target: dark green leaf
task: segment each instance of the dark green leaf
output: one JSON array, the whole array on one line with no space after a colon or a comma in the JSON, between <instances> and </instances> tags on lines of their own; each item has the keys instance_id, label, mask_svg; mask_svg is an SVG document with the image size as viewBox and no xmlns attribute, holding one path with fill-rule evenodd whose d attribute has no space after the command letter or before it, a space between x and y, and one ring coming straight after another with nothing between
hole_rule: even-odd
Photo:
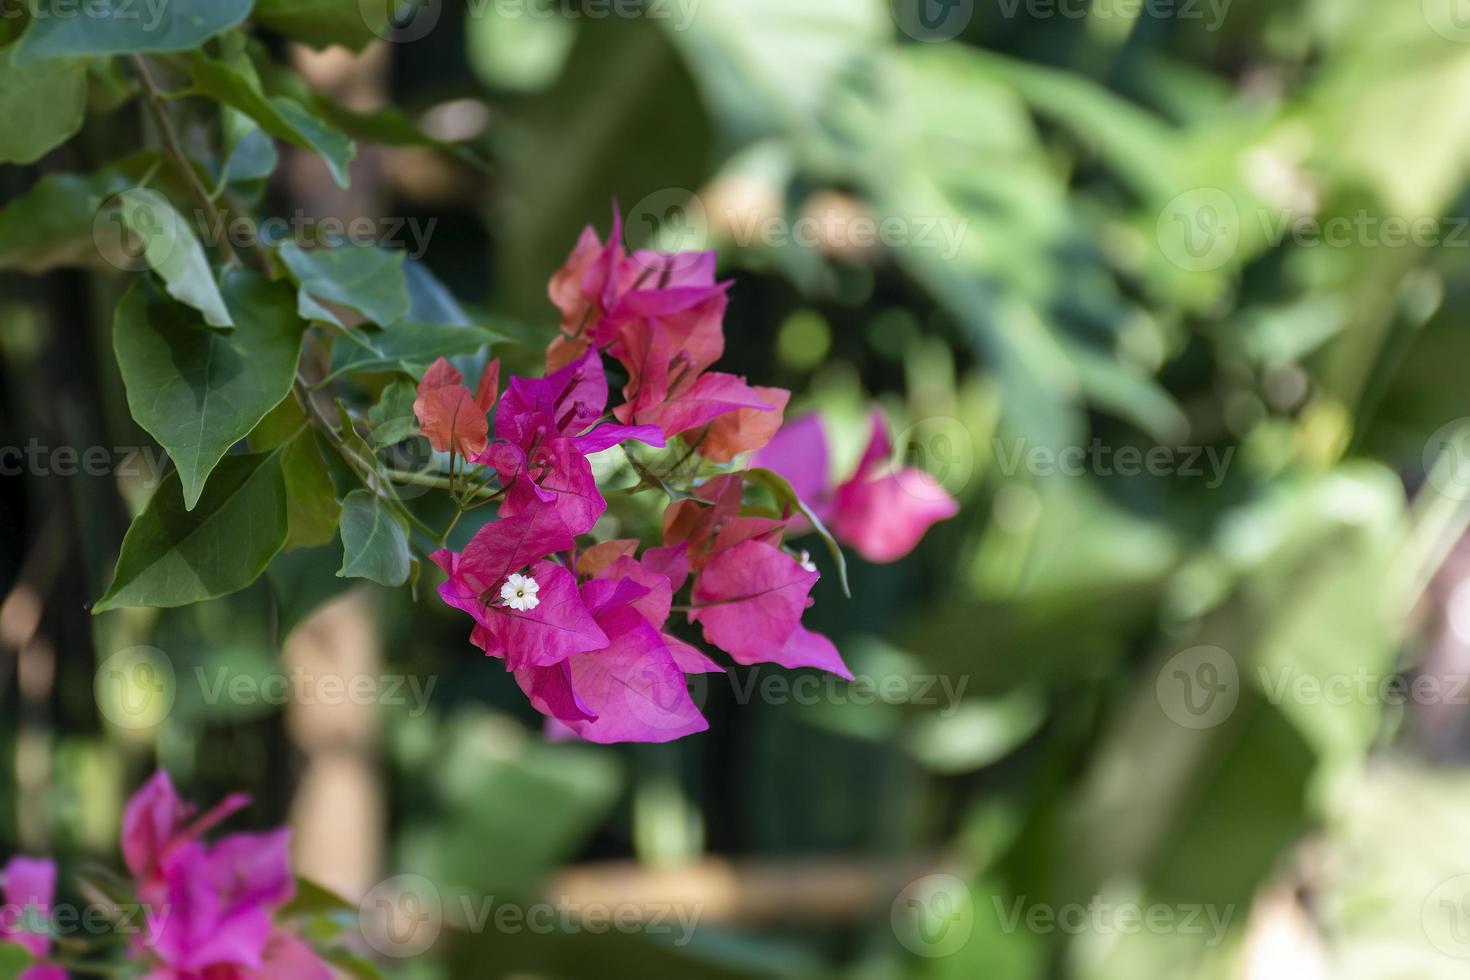
<instances>
[{"instance_id":1,"label":"dark green leaf","mask_svg":"<svg viewBox=\"0 0 1470 980\"><path fill-rule=\"evenodd\" d=\"M232 593L251 584L285 543L287 532L286 497L279 450L261 454L228 456L217 465L194 509L186 508L177 470L170 473L125 535L112 584L93 608L93 614L125 606L181 606Z\"/></svg>"},{"instance_id":2,"label":"dark green leaf","mask_svg":"<svg viewBox=\"0 0 1470 980\"><path fill-rule=\"evenodd\" d=\"M114 321L114 345L133 417L169 452L180 474L188 509L199 500L210 472L233 444L244 438L287 395L294 381L304 328L295 313L289 289L246 270L233 270L225 280L224 294L239 326L230 335L207 330L195 312L168 299L145 282L134 286L120 302Z\"/></svg>"},{"instance_id":3,"label":"dark green leaf","mask_svg":"<svg viewBox=\"0 0 1470 980\"><path fill-rule=\"evenodd\" d=\"M349 590L355 584L350 580L337 577L335 573L340 566L342 551L335 539L331 544L316 548L303 548L280 552L269 564L265 574L276 602L277 615L276 634L278 642L283 642L293 629L325 603Z\"/></svg>"},{"instance_id":4,"label":"dark green leaf","mask_svg":"<svg viewBox=\"0 0 1470 980\"><path fill-rule=\"evenodd\" d=\"M161 3L143 3L138 0L87 0L85 15L33 17L29 28L16 44L16 64L31 64L54 56L106 55L182 51L198 48L205 40L243 21L251 9L251 0L167 0Z\"/></svg>"},{"instance_id":5,"label":"dark green leaf","mask_svg":"<svg viewBox=\"0 0 1470 980\"><path fill-rule=\"evenodd\" d=\"M318 49L340 44L357 52L373 40L389 35L388 12L391 5L386 3L365 3L360 0L256 0L253 20Z\"/></svg>"},{"instance_id":6,"label":"dark green leaf","mask_svg":"<svg viewBox=\"0 0 1470 980\"><path fill-rule=\"evenodd\" d=\"M403 268L406 257L403 252L349 244L328 248L305 250L293 242L285 242L278 252L305 295L345 306L360 313L369 320L382 325L392 324L409 313L409 297Z\"/></svg>"},{"instance_id":7,"label":"dark green leaf","mask_svg":"<svg viewBox=\"0 0 1470 980\"><path fill-rule=\"evenodd\" d=\"M222 61L197 56L189 64L196 89L251 117L269 134L321 155L339 186L347 187L349 180L348 165L357 153L355 145L350 139L315 116L297 102L284 96L268 97L262 91L258 81L248 69L235 67Z\"/></svg>"},{"instance_id":8,"label":"dark green leaf","mask_svg":"<svg viewBox=\"0 0 1470 980\"><path fill-rule=\"evenodd\" d=\"M32 163L80 130L84 119L87 86L85 62L59 59L21 65L17 62L18 45L0 49L0 163Z\"/></svg>"},{"instance_id":9,"label":"dark green leaf","mask_svg":"<svg viewBox=\"0 0 1470 980\"><path fill-rule=\"evenodd\" d=\"M89 176L62 173L46 175L25 193L0 210L0 268L39 273L58 266L105 266L104 261L92 233L99 209L109 196L127 187L131 181L114 171L105 170Z\"/></svg>"},{"instance_id":10,"label":"dark green leaf","mask_svg":"<svg viewBox=\"0 0 1470 980\"><path fill-rule=\"evenodd\" d=\"M148 188L132 188L118 195L115 200L120 219L142 242L146 261L164 280L170 295L201 312L209 325L217 327L233 327L234 323L221 295L205 252L186 219L176 211L164 196Z\"/></svg>"},{"instance_id":11,"label":"dark green leaf","mask_svg":"<svg viewBox=\"0 0 1470 980\"><path fill-rule=\"evenodd\" d=\"M369 412L369 419L373 425L371 436L373 443L380 447L390 446L407 439L418 433L418 425L413 406L416 398L416 387L407 381L398 380L388 386L377 403Z\"/></svg>"},{"instance_id":12,"label":"dark green leaf","mask_svg":"<svg viewBox=\"0 0 1470 980\"><path fill-rule=\"evenodd\" d=\"M410 569L410 553L406 532L396 516L390 513L377 495L365 490L356 490L348 495L344 503L341 524L341 533L344 549L343 563L338 576L365 578L394 588L407 582Z\"/></svg>"},{"instance_id":13,"label":"dark green leaf","mask_svg":"<svg viewBox=\"0 0 1470 980\"><path fill-rule=\"evenodd\" d=\"M484 327L467 327L409 322L402 322L385 331L356 330L350 337L337 340L334 344L330 378L346 372L399 371L417 375L437 358L472 354L484 346L506 339L503 334Z\"/></svg>"}]
</instances>

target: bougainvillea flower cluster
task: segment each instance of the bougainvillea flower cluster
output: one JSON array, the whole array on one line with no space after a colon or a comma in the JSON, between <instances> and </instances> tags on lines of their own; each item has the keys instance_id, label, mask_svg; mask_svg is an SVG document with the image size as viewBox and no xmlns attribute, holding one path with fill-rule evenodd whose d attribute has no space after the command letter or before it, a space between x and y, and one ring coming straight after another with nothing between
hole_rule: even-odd
<instances>
[{"instance_id":1,"label":"bougainvillea flower cluster","mask_svg":"<svg viewBox=\"0 0 1470 980\"><path fill-rule=\"evenodd\" d=\"M283 828L263 833L233 833L207 844L204 836L251 801L246 795L234 794L203 814L178 796L166 771L159 770L133 795L124 810L120 845L139 913L131 918L136 930L128 952L133 964L125 974L152 980L331 980L333 974L311 946L280 921L280 912L297 892L289 861L289 831ZM37 961L54 956L49 931L58 873L53 860L16 856L2 870L7 915L0 920L0 942L21 945ZM37 962L21 971L20 980L66 980L67 970L53 963ZM113 969L89 965L84 972L115 973Z\"/></svg>"},{"instance_id":2,"label":"bougainvillea flower cluster","mask_svg":"<svg viewBox=\"0 0 1470 980\"><path fill-rule=\"evenodd\" d=\"M249 797L234 794L201 816L178 796L167 773L161 769L132 797L124 811L121 844L126 866L134 878L137 897L146 909L145 930L133 953L149 966L148 980L265 980L329 980L331 973L304 941L275 923L275 913L293 897L296 888L288 857L289 831L284 828L264 833L233 833L207 845L202 837L249 802Z\"/></svg>"},{"instance_id":3,"label":"bougainvillea flower cluster","mask_svg":"<svg viewBox=\"0 0 1470 980\"><path fill-rule=\"evenodd\" d=\"M592 742L668 741L708 727L689 693L686 674L723 671L720 665L670 631L669 619L677 608L713 647L739 664L815 668L851 677L833 642L801 624L820 574L806 553L786 546L785 536L813 528L805 515L831 514L861 553L886 561L908 551L929 525L955 513L952 499L914 506L893 492L907 474L886 471L887 436L880 426L857 475L834 490L793 471L785 457L805 430L783 439L782 424L790 393L713 369L725 350L723 323L730 283L715 282L715 254L626 252L617 218L606 243L589 227L548 289L562 315L561 330L547 351L545 378L512 377L498 396L499 364L493 361L472 395L458 371L441 359L426 372L414 411L435 449L473 464L493 469L501 485L498 517L480 529L460 552L442 549L429 556L446 574L440 597L474 619L470 642L506 665L535 708L558 727ZM655 479L647 489L668 494L660 542L645 548L638 540L587 541L608 506L588 457L628 442L670 451L679 464L694 460L680 488ZM751 503L745 463L762 450L772 453L771 470L792 473L813 497L811 508L789 499L776 509ZM609 412L609 360L624 379L620 400Z\"/></svg>"}]
</instances>

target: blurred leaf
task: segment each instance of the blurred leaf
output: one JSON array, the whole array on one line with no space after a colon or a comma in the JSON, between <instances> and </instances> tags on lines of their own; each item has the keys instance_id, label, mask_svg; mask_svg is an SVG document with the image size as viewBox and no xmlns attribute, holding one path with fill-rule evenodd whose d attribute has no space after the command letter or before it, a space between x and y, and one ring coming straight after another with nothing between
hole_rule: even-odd
<instances>
[{"instance_id":1,"label":"blurred leaf","mask_svg":"<svg viewBox=\"0 0 1470 980\"><path fill-rule=\"evenodd\" d=\"M35 274L60 266L105 266L93 234L94 225L103 202L131 183L126 177L108 169L92 175L57 173L45 175L25 192L0 210L0 268L12 268Z\"/></svg>"},{"instance_id":2,"label":"blurred leaf","mask_svg":"<svg viewBox=\"0 0 1470 980\"><path fill-rule=\"evenodd\" d=\"M190 60L190 71L196 89L251 117L269 134L320 155L337 183L344 188L349 184L349 164L356 154L356 146L351 140L324 122L299 103L285 96L266 97L252 71L200 56Z\"/></svg>"},{"instance_id":3,"label":"blurred leaf","mask_svg":"<svg viewBox=\"0 0 1470 980\"><path fill-rule=\"evenodd\" d=\"M283 644L292 630L322 605L361 583L335 576L343 561L341 546L335 540L326 546L283 551L272 559L265 572L277 607L277 642Z\"/></svg>"},{"instance_id":4,"label":"blurred leaf","mask_svg":"<svg viewBox=\"0 0 1470 980\"><path fill-rule=\"evenodd\" d=\"M86 71L84 62L65 58L18 64L19 44L0 49L0 163L32 163L68 139L83 126L86 104Z\"/></svg>"},{"instance_id":5,"label":"blurred leaf","mask_svg":"<svg viewBox=\"0 0 1470 980\"><path fill-rule=\"evenodd\" d=\"M87 5L85 16L61 16L59 9L50 16L33 17L28 28L14 47L18 64L31 64L50 57L185 51L196 48L209 38L241 22L251 12L252 0L169 0L156 6L140 7L136 0L95 0Z\"/></svg>"},{"instance_id":6,"label":"blurred leaf","mask_svg":"<svg viewBox=\"0 0 1470 980\"><path fill-rule=\"evenodd\" d=\"M370 3L359 0L255 0L253 19L291 38L321 49L337 44L357 52L375 40L388 36L390 5Z\"/></svg>"}]
</instances>

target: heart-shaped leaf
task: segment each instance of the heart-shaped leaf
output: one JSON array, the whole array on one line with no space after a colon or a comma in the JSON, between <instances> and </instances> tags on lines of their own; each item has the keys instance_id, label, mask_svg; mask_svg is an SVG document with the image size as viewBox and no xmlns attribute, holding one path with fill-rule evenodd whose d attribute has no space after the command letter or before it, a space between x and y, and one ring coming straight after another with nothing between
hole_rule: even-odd
<instances>
[{"instance_id":1,"label":"heart-shaped leaf","mask_svg":"<svg viewBox=\"0 0 1470 980\"><path fill-rule=\"evenodd\" d=\"M409 576L411 557L406 532L397 517L387 510L378 496L365 490L356 490L348 494L344 502L341 523L341 535L344 549L343 564L337 576L365 578L394 588L405 583Z\"/></svg>"},{"instance_id":2,"label":"heart-shaped leaf","mask_svg":"<svg viewBox=\"0 0 1470 980\"><path fill-rule=\"evenodd\" d=\"M227 456L216 468L194 508L186 508L178 471L170 472L124 537L112 584L93 608L93 614L125 606L173 607L199 602L237 591L253 583L285 542L287 533L286 496L279 449L267 453Z\"/></svg>"},{"instance_id":3,"label":"heart-shaped leaf","mask_svg":"<svg viewBox=\"0 0 1470 980\"><path fill-rule=\"evenodd\" d=\"M223 293L238 325L229 335L207 329L196 312L167 298L145 281L132 288L119 304L114 321L114 345L133 417L168 451L179 472L186 508L193 509L212 470L232 445L245 437L288 394L295 377L304 332L289 288L249 271L236 269L226 276Z\"/></svg>"}]
</instances>

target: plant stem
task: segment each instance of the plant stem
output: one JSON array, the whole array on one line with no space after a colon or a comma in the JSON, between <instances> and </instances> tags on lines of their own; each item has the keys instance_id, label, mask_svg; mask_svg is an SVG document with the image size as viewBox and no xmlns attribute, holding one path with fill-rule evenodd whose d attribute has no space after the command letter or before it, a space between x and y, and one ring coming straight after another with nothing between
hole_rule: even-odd
<instances>
[{"instance_id":1,"label":"plant stem","mask_svg":"<svg viewBox=\"0 0 1470 980\"><path fill-rule=\"evenodd\" d=\"M135 54L130 57L147 96L145 100L158 127L167 155L173 158L193 193L204 210L212 229L223 228L223 221L213 198L200 180L182 146L177 132L170 119L165 105L166 99L153 78L145 57ZM239 266L242 262L227 238L221 235L215 244L229 264Z\"/></svg>"}]
</instances>

